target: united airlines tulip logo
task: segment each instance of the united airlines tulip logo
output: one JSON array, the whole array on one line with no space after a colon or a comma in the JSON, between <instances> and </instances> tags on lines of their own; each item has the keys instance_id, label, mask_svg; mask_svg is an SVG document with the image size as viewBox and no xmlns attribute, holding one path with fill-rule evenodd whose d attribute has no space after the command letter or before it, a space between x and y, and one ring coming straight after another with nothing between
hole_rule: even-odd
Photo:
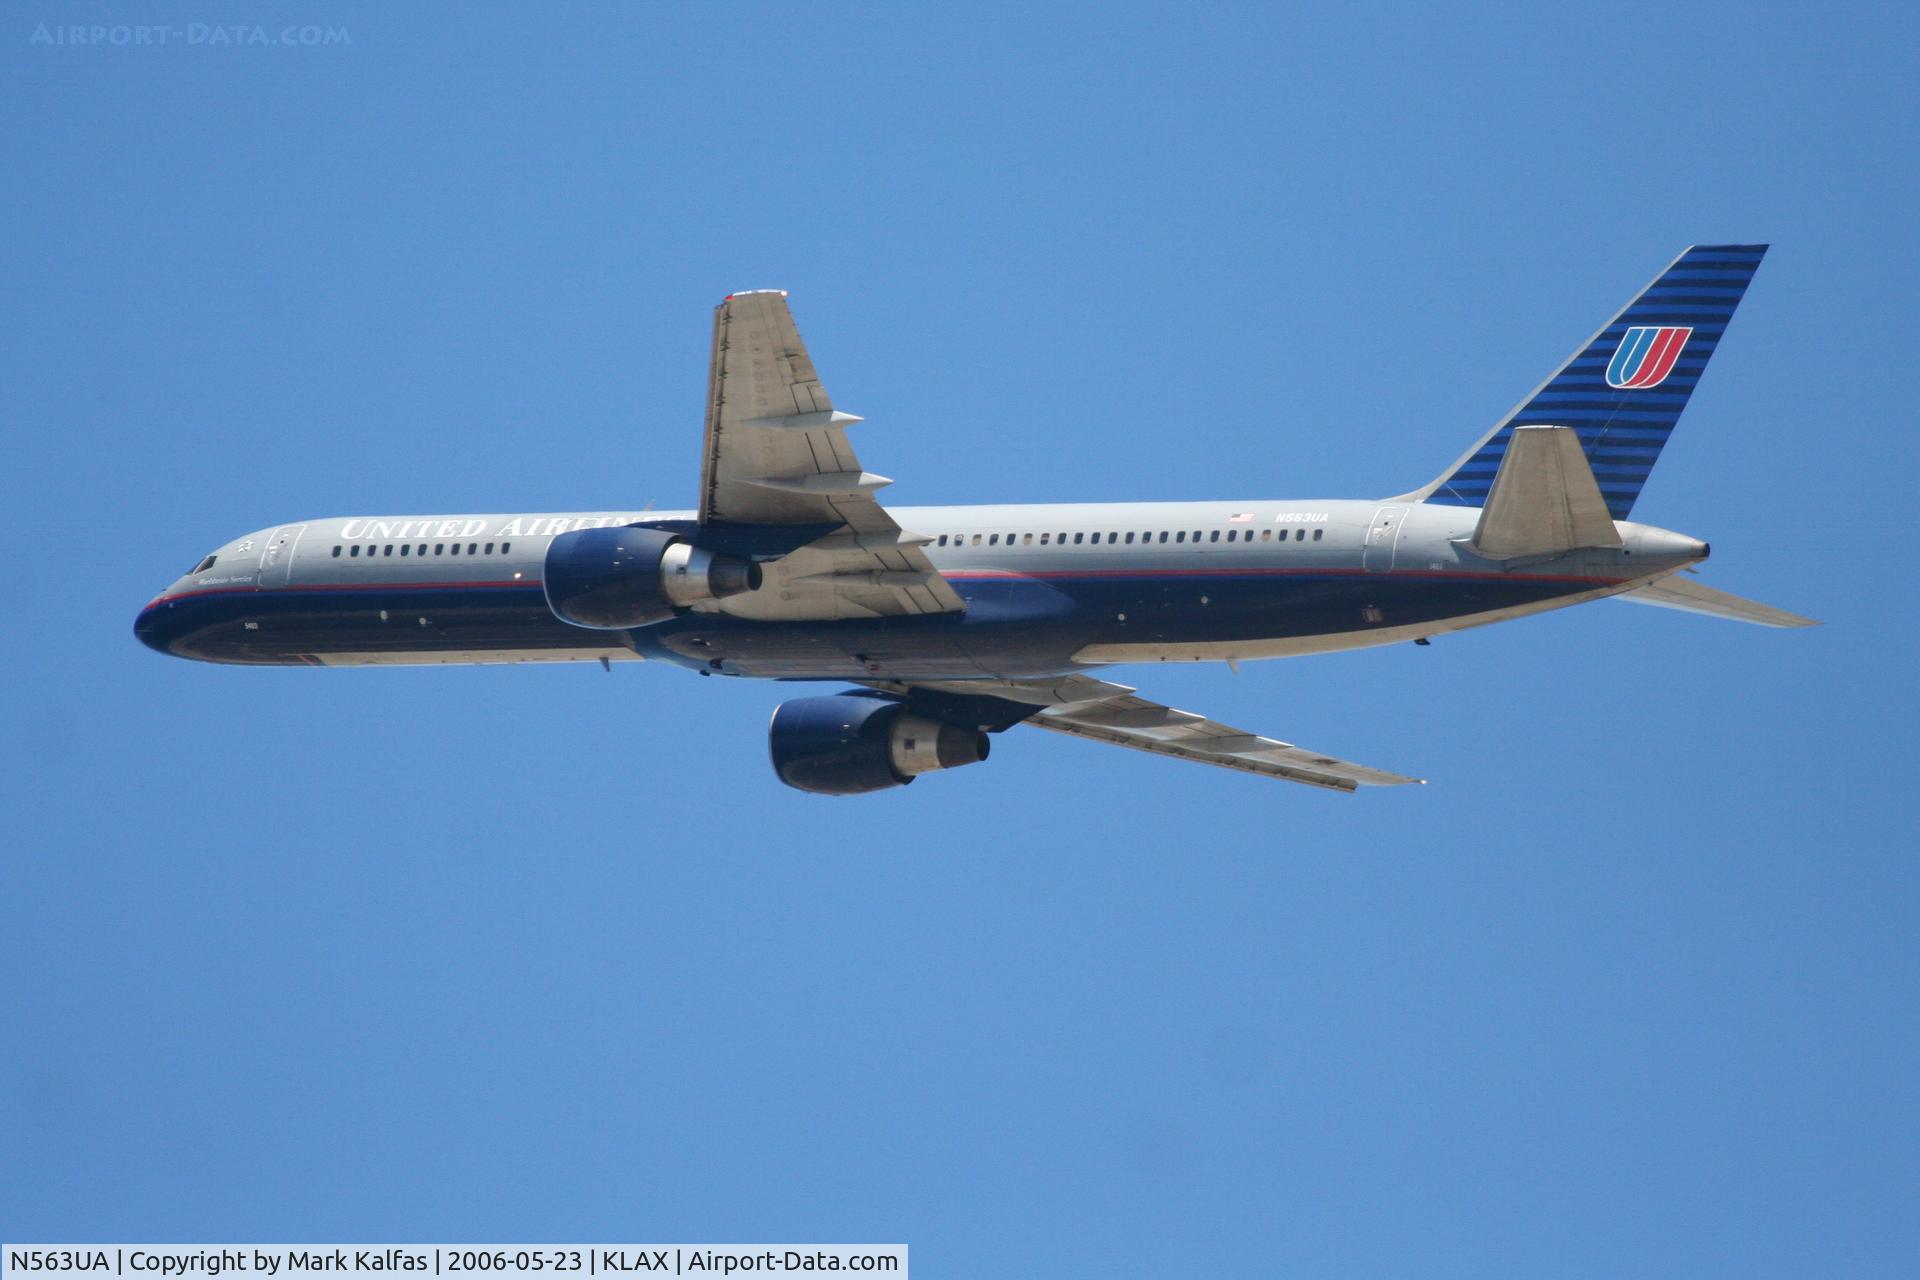
<instances>
[{"instance_id":1,"label":"united airlines tulip logo","mask_svg":"<svg viewBox=\"0 0 1920 1280\"><path fill-rule=\"evenodd\" d=\"M1640 326L1628 328L1605 373L1608 386L1621 389L1647 389L1658 385L1667 378L1693 332L1691 327Z\"/></svg>"}]
</instances>

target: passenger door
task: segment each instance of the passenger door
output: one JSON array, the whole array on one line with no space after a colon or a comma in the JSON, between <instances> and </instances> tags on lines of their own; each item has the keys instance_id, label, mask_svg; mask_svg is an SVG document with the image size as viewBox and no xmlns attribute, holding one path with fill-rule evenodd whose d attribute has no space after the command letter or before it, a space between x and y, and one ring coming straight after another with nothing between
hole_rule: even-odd
<instances>
[{"instance_id":1,"label":"passenger door","mask_svg":"<svg viewBox=\"0 0 1920 1280\"><path fill-rule=\"evenodd\" d=\"M259 566L258 584L262 589L287 586L296 545L307 526L295 525L277 528L267 540Z\"/></svg>"},{"instance_id":2,"label":"passenger door","mask_svg":"<svg viewBox=\"0 0 1920 1280\"><path fill-rule=\"evenodd\" d=\"M1376 511L1366 534L1363 552L1363 568L1369 572L1386 572L1392 569L1395 549L1401 527L1407 508L1400 506L1385 506Z\"/></svg>"}]
</instances>

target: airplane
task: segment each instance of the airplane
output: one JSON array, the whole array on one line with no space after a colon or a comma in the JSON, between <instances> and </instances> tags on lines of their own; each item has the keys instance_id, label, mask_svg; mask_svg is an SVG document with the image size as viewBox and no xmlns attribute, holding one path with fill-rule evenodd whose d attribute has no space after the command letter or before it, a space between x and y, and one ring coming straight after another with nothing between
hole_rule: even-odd
<instances>
[{"instance_id":1,"label":"airplane","mask_svg":"<svg viewBox=\"0 0 1920 1280\"><path fill-rule=\"evenodd\" d=\"M816 372L781 290L732 293L715 310L698 509L309 519L257 531L217 547L140 611L134 632L158 652L214 663L322 666L647 660L720 676L849 683L851 689L781 703L768 732L779 780L805 792L840 795L876 792L988 758L990 736L1020 725L1337 791L1418 782L1157 703L1091 672L1127 663L1251 661L1405 643L1609 597L1777 627L1814 625L1811 620L1718 591L1681 575L1710 554L1707 542L1626 518L1768 246L1691 246L1453 464L1421 488L1379 499L884 507L875 495L892 481L865 469L850 440L859 417L836 408Z\"/></svg>"}]
</instances>

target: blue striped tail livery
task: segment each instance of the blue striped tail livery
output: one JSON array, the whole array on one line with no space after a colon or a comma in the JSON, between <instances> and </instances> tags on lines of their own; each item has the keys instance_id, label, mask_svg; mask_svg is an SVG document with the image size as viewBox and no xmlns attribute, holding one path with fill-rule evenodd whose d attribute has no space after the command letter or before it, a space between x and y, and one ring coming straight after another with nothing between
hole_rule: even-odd
<instances>
[{"instance_id":1,"label":"blue striped tail livery","mask_svg":"<svg viewBox=\"0 0 1920 1280\"><path fill-rule=\"evenodd\" d=\"M1437 481L1406 497L1443 505L1484 506L1514 428L1525 426L1566 426L1576 431L1613 519L1626 519L1767 249L1766 245L1711 245L1689 248Z\"/></svg>"}]
</instances>

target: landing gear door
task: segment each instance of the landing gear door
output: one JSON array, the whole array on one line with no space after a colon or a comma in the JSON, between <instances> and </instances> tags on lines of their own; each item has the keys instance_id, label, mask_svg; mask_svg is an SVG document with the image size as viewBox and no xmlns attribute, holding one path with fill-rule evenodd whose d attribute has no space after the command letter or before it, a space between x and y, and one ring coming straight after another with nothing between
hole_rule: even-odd
<instances>
[{"instance_id":1,"label":"landing gear door","mask_svg":"<svg viewBox=\"0 0 1920 1280\"><path fill-rule=\"evenodd\" d=\"M305 524L278 528L268 538L261 557L257 584L263 589L287 586L296 545L305 530Z\"/></svg>"},{"instance_id":2,"label":"landing gear door","mask_svg":"<svg viewBox=\"0 0 1920 1280\"><path fill-rule=\"evenodd\" d=\"M1363 568L1369 572L1386 572L1392 569L1396 545L1407 508L1402 506L1384 506L1375 511L1365 537L1363 553Z\"/></svg>"}]
</instances>

